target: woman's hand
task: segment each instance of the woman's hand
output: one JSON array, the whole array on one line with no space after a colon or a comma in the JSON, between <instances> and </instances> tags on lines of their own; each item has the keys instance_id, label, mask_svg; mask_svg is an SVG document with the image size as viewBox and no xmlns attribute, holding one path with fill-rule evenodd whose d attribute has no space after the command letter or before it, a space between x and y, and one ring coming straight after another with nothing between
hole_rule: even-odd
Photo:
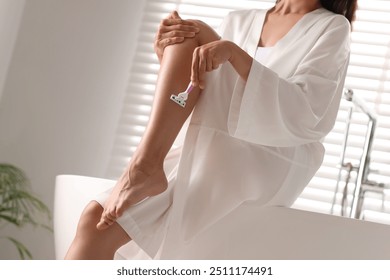
<instances>
[{"instance_id":1,"label":"woman's hand","mask_svg":"<svg viewBox=\"0 0 390 280\"><path fill-rule=\"evenodd\" d=\"M154 49L160 62L162 59L164 50L167 46L182 43L186 39L193 39L197 40L198 45L203 45L220 39L220 37L215 31L215 30L205 23L199 20L195 20L191 19L187 20L183 20L175 10L166 19L162 20L155 38Z\"/></svg>"},{"instance_id":2,"label":"woman's hand","mask_svg":"<svg viewBox=\"0 0 390 280\"><path fill-rule=\"evenodd\" d=\"M204 89L204 80L206 72L210 72L217 69L222 64L230 60L232 56L232 42L223 40L217 40L219 41L214 41L199 47L194 50L192 64L192 70L191 79L193 86L198 86L202 89Z\"/></svg>"},{"instance_id":3,"label":"woman's hand","mask_svg":"<svg viewBox=\"0 0 390 280\"><path fill-rule=\"evenodd\" d=\"M158 31L156 35L154 45L154 49L160 62L162 58L164 50L167 46L183 42L187 38L193 38L200 30L196 21L188 20L183 20L175 10L168 17L161 21Z\"/></svg>"},{"instance_id":4,"label":"woman's hand","mask_svg":"<svg viewBox=\"0 0 390 280\"><path fill-rule=\"evenodd\" d=\"M217 40L201 46L195 49L193 55L191 75L191 81L193 86L198 86L203 90L205 86L205 74L219 68L220 65L228 61L233 67L242 79L246 81L248 77L253 60L254 59L233 42L224 40Z\"/></svg>"}]
</instances>

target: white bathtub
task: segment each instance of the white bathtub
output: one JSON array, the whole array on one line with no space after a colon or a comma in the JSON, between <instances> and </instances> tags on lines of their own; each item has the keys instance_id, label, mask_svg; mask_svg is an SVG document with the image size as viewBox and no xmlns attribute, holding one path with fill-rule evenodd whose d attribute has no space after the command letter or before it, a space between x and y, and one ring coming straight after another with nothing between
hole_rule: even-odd
<instances>
[{"instance_id":1,"label":"white bathtub","mask_svg":"<svg viewBox=\"0 0 390 280\"><path fill-rule=\"evenodd\" d=\"M250 233L246 232L245 236L259 241L249 246L241 244L238 240L242 239L243 234L238 226L233 229L229 228L229 234L235 242L230 242L225 246L240 248L238 255L227 257L231 259L390 259L390 226L381 224L285 208L279 207L256 208L259 214ZM110 180L72 175L61 175L56 177L54 217L54 230L56 258L62 260L74 236L79 217L85 205L98 193L113 186L115 182ZM132 256L137 248L136 244L130 244L121 248L116 255L116 259L127 259L131 257L135 259L144 259L149 257L142 253ZM202 242L195 242L196 248L192 248L191 252L182 252L182 258L189 259L207 259L207 248L202 248ZM226 256L213 254L213 256L223 260ZM214 250L226 253L222 248L214 248ZM248 208L240 211L254 211ZM245 215L245 213L237 213L237 215Z\"/></svg>"}]
</instances>

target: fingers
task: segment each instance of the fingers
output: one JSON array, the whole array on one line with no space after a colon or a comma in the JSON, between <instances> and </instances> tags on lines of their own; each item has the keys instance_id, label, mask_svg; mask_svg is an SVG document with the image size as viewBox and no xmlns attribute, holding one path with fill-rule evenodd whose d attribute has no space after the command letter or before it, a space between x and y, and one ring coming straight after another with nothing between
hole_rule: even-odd
<instances>
[{"instance_id":1,"label":"fingers","mask_svg":"<svg viewBox=\"0 0 390 280\"><path fill-rule=\"evenodd\" d=\"M184 41L185 37L173 37L171 38L167 38L158 40L156 43L156 48L164 50L167 46L180 43Z\"/></svg>"},{"instance_id":2,"label":"fingers","mask_svg":"<svg viewBox=\"0 0 390 280\"><path fill-rule=\"evenodd\" d=\"M154 44L154 48L156 53L161 61L163 54L164 50L167 46L176 44L181 43L187 38L192 38L196 36L200 29L194 22L183 20L177 14L172 14L166 19L162 20L156 35Z\"/></svg>"},{"instance_id":3,"label":"fingers","mask_svg":"<svg viewBox=\"0 0 390 280\"><path fill-rule=\"evenodd\" d=\"M157 40L161 42L161 43L166 40L171 40L171 43L178 39L190 38L195 37L196 33L194 32L190 32L174 30L172 31L165 31L167 32L157 34Z\"/></svg>"},{"instance_id":4,"label":"fingers","mask_svg":"<svg viewBox=\"0 0 390 280\"><path fill-rule=\"evenodd\" d=\"M200 61L199 55L200 49L199 47L194 50L193 55L191 70L191 78L192 84L195 88L196 87L199 85L199 77L198 79L199 70L198 72L199 66L199 59Z\"/></svg>"},{"instance_id":5,"label":"fingers","mask_svg":"<svg viewBox=\"0 0 390 280\"><path fill-rule=\"evenodd\" d=\"M162 60L164 50L167 46L181 43L187 38L192 38L196 36L196 34L200 32L200 29L198 25L195 21L181 19L177 11L173 11L168 17L162 20L160 24L157 32L155 38L154 45L154 49L160 61Z\"/></svg>"},{"instance_id":6,"label":"fingers","mask_svg":"<svg viewBox=\"0 0 390 280\"><path fill-rule=\"evenodd\" d=\"M158 30L158 36L173 37L179 37L177 36L186 37L193 37L197 33L201 30L200 29L194 22L182 20L183 19L164 19L161 23Z\"/></svg>"},{"instance_id":7,"label":"fingers","mask_svg":"<svg viewBox=\"0 0 390 280\"><path fill-rule=\"evenodd\" d=\"M98 230L102 230L106 229L116 222L118 218L122 216L124 212L129 206L134 204L136 203L138 198L136 193L133 190L131 193L131 199L127 198L128 199L125 199L126 195L125 193L130 189L127 188L122 188L119 192L118 198L116 199L114 204L110 202L106 205L104 210L101 216L100 220L96 226Z\"/></svg>"},{"instance_id":8,"label":"fingers","mask_svg":"<svg viewBox=\"0 0 390 280\"><path fill-rule=\"evenodd\" d=\"M164 32L168 32L173 30L184 31L184 32L197 33L201 30L200 29L196 23L194 22L196 21L188 20L182 20L177 11L173 11L168 17L162 20L160 24L159 31Z\"/></svg>"},{"instance_id":9,"label":"fingers","mask_svg":"<svg viewBox=\"0 0 390 280\"><path fill-rule=\"evenodd\" d=\"M156 36L158 40L162 40L168 38L185 37L183 38L190 37L194 37L196 33L197 33L201 30L194 21L182 20L176 11L175 11L166 18L161 21L158 31L157 36Z\"/></svg>"},{"instance_id":10,"label":"fingers","mask_svg":"<svg viewBox=\"0 0 390 280\"><path fill-rule=\"evenodd\" d=\"M228 61L232 57L232 52L228 41L214 41L196 48L193 53L192 65L191 72L191 80L193 86L198 86L202 89L206 88L205 87L205 79L206 73L218 69L220 65Z\"/></svg>"},{"instance_id":11,"label":"fingers","mask_svg":"<svg viewBox=\"0 0 390 280\"><path fill-rule=\"evenodd\" d=\"M198 77L199 85L200 89L204 89L204 81L207 65L208 63L209 65L208 58L209 57L204 56L204 52L203 54L200 50L199 52L199 56L198 71Z\"/></svg>"},{"instance_id":12,"label":"fingers","mask_svg":"<svg viewBox=\"0 0 390 280\"><path fill-rule=\"evenodd\" d=\"M181 18L178 13L177 11L173 11L170 15L169 17L177 19L181 19Z\"/></svg>"},{"instance_id":13,"label":"fingers","mask_svg":"<svg viewBox=\"0 0 390 280\"><path fill-rule=\"evenodd\" d=\"M213 65L213 58L209 51L208 52L207 48L201 47L199 47L194 50L193 55L191 74L191 78L192 84L194 87L199 86L200 89L204 89L205 85L205 76L206 72L209 72L215 69Z\"/></svg>"},{"instance_id":14,"label":"fingers","mask_svg":"<svg viewBox=\"0 0 390 280\"><path fill-rule=\"evenodd\" d=\"M103 212L100 220L98 224L97 225L97 229L102 230L106 229L114 223L115 223L118 217L115 212L115 210L113 211L107 211L107 210Z\"/></svg>"}]
</instances>

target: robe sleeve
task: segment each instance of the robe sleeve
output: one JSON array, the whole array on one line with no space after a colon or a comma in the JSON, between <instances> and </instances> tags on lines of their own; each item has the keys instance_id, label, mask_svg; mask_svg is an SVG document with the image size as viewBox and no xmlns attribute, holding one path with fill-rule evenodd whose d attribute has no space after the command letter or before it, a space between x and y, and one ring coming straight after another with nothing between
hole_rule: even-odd
<instances>
[{"instance_id":1,"label":"robe sleeve","mask_svg":"<svg viewBox=\"0 0 390 280\"><path fill-rule=\"evenodd\" d=\"M241 98L235 99L239 104L233 104L232 108L237 108L238 112L229 112L228 128L231 135L242 140L262 145L283 147L300 145L320 141L333 127L337 114L343 89L347 66L349 61L350 24L343 16L337 16L297 66L295 73L290 78L280 78L278 74L254 60L252 64L248 79L244 86Z\"/></svg>"}]
</instances>

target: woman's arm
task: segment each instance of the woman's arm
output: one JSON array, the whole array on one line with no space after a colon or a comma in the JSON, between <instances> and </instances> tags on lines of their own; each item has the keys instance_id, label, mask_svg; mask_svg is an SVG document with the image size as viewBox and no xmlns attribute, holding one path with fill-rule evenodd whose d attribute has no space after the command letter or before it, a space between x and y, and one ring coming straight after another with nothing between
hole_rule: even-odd
<instances>
[{"instance_id":1,"label":"woman's arm","mask_svg":"<svg viewBox=\"0 0 390 280\"><path fill-rule=\"evenodd\" d=\"M310 37L296 38L294 42L301 42L301 44L292 44L288 51L280 54L278 59L279 67L283 65L292 71L289 75L282 75L254 60L238 46L245 43L244 38L238 35L242 25L253 21L245 19L252 14L245 12L235 12L228 15L222 25L219 33L232 42L222 40L198 47L194 52L191 79L194 84L204 88L204 77L205 73L219 67L222 63L229 62L241 78L237 80L234 90L229 110L228 123L229 134L236 138L257 144L272 146L295 146L319 141L332 129L337 113L344 82L349 56L349 38L350 26L347 20L340 15L329 18L326 14L314 22L320 27L310 29ZM299 63L294 56L294 50L302 54ZM308 39L313 40L310 44L305 45ZM224 78L236 78L232 75Z\"/></svg>"},{"instance_id":2,"label":"woman's arm","mask_svg":"<svg viewBox=\"0 0 390 280\"><path fill-rule=\"evenodd\" d=\"M192 68L192 74L191 79L194 86L198 86L202 89L205 87L204 82L205 74L218 68L222 63L229 62L244 81L248 78L253 60L253 58L233 42L224 40L218 40L196 48L193 55Z\"/></svg>"},{"instance_id":3,"label":"woman's arm","mask_svg":"<svg viewBox=\"0 0 390 280\"><path fill-rule=\"evenodd\" d=\"M337 114L347 68L349 56L349 35L350 27L348 22L340 16L333 19L326 29L316 41L314 45L309 49L290 76L283 78L276 72L255 61L253 62L247 81L239 84L239 90L233 94L228 121L229 133L234 137L253 143L270 146L295 146L320 141L332 129ZM291 61L286 53L283 57L286 68ZM297 43L293 50L299 48Z\"/></svg>"}]
</instances>

